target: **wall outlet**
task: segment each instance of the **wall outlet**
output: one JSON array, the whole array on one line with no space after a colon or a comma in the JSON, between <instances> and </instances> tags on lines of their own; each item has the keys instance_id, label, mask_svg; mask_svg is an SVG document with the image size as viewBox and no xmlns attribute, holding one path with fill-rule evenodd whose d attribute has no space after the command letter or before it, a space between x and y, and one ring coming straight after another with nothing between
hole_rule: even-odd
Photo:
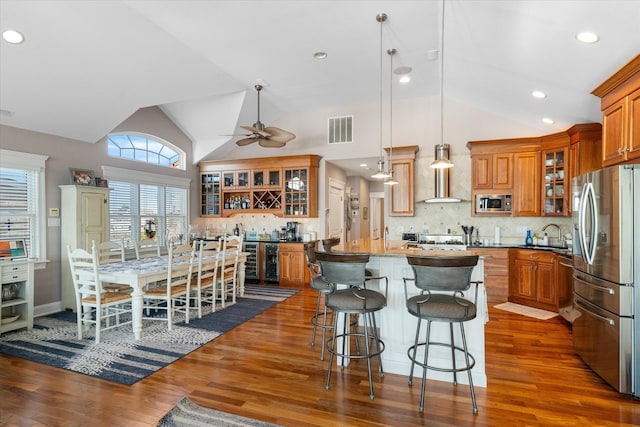
<instances>
[{"instance_id":1,"label":"wall outlet","mask_svg":"<svg viewBox=\"0 0 640 427\"><path fill-rule=\"evenodd\" d=\"M517 226L516 229L517 232L522 234L526 234L527 230L531 229L525 226Z\"/></svg>"}]
</instances>

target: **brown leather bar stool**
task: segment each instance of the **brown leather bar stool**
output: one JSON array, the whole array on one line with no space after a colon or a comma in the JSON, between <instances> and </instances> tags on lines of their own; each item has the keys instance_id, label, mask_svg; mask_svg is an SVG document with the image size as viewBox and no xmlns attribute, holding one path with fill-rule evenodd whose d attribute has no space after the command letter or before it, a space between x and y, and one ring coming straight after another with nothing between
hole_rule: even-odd
<instances>
[{"instance_id":1,"label":"brown leather bar stool","mask_svg":"<svg viewBox=\"0 0 640 427\"><path fill-rule=\"evenodd\" d=\"M309 242L304 245L307 264L310 274L310 287L318 292L315 314L312 316L311 321L313 328L311 346L315 346L315 340L318 327L322 329L322 346L320 359L324 360L326 336L326 331L333 328L332 324L327 322L328 316L326 304L323 304L323 310L320 312L322 297L324 294L326 303L326 295L332 291L331 286L322 277L319 264L318 264L315 253L316 242Z\"/></svg>"},{"instance_id":2,"label":"brown leather bar stool","mask_svg":"<svg viewBox=\"0 0 640 427\"><path fill-rule=\"evenodd\" d=\"M332 291L326 297L326 306L333 311L333 336L327 342L327 349L332 355L329 361L326 389L329 390L334 356L342 358L343 364L345 359L366 359L367 363L370 394L370 399L374 398L371 367L371 361L372 357L378 357L380 374L384 375L380 354L384 351L384 342L378 337L375 313L385 307L388 288L388 277L379 278L385 280L385 286L384 293L365 288L365 266L369 260L369 254L315 252L316 258L320 265L323 280L331 285ZM358 350L354 355L346 348L346 344L350 339L363 340L365 351L362 355ZM362 332L351 328L350 315L362 316L363 325ZM337 331L338 317L341 313L344 317L344 330L339 335ZM342 350L336 348L338 340L342 340ZM337 285L346 285L347 289L337 289Z\"/></svg>"},{"instance_id":3,"label":"brown leather bar stool","mask_svg":"<svg viewBox=\"0 0 640 427\"><path fill-rule=\"evenodd\" d=\"M419 409L421 413L424 409L425 388L427 369L453 373L453 383L457 385L457 372L467 371L474 414L478 412L472 378L471 371L475 364L475 358L468 352L463 323L475 318L479 282L471 282L471 274L478 261L478 256L422 257L407 256L407 260L413 271L415 278L403 278L407 308L410 314L418 318L415 342L408 350L408 358L412 361L408 385L412 385L414 368L417 365L423 367L421 395ZM446 347L451 350L452 368L437 367L428 364L429 349L432 345ZM431 322L449 322L450 343L430 341ZM453 323L460 324L462 347L455 346ZM472 283L476 284L474 301L463 298L463 292L469 290ZM424 341L419 341L420 328L422 320L427 320L426 336ZM406 283L413 281L419 291L418 295L410 296ZM456 366L455 351L464 353L464 366ZM417 359L417 349L424 347L424 356L422 361Z\"/></svg>"}]
</instances>

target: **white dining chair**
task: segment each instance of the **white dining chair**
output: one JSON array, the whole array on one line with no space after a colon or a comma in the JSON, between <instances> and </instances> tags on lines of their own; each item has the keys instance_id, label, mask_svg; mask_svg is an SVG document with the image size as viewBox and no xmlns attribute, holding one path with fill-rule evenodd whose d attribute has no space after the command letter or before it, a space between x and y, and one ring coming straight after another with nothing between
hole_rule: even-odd
<instances>
[{"instance_id":1,"label":"white dining chair","mask_svg":"<svg viewBox=\"0 0 640 427\"><path fill-rule=\"evenodd\" d=\"M203 304L211 304L211 310L215 313L216 293L220 286L220 274L221 258L223 251L223 244L220 238L216 241L194 241L194 246L196 254L194 269L194 275L195 283L192 287L192 299L195 299L194 307L198 312L198 318L202 318L202 310Z\"/></svg>"},{"instance_id":2,"label":"white dining chair","mask_svg":"<svg viewBox=\"0 0 640 427\"><path fill-rule=\"evenodd\" d=\"M234 235L229 235L224 237L223 242L222 264L220 270L220 290L219 294L222 308L226 305L227 294L231 294L231 301L235 304L238 291L237 283L238 284L237 276L238 270L239 256L242 249L242 245L243 237Z\"/></svg>"},{"instance_id":3,"label":"white dining chair","mask_svg":"<svg viewBox=\"0 0 640 427\"><path fill-rule=\"evenodd\" d=\"M77 321L77 327L78 339L82 339L84 324L95 324L95 341L99 344L101 337L101 332L115 327L132 323L131 294L123 292L110 292L103 289L99 274L99 264L96 252L90 253L82 249L73 249L68 245L67 250L73 284L76 297Z\"/></svg>"},{"instance_id":4,"label":"white dining chair","mask_svg":"<svg viewBox=\"0 0 640 427\"><path fill-rule=\"evenodd\" d=\"M145 290L143 298L146 315L143 319L152 320L166 320L169 331L172 329L173 318L174 312L181 312L185 314L185 323L189 323L189 301L190 289L193 271L194 259L194 248L190 245L178 245L180 246L169 245L168 249L166 282L162 285L149 288ZM153 311L166 310L166 318L148 315L152 309Z\"/></svg>"},{"instance_id":5,"label":"white dining chair","mask_svg":"<svg viewBox=\"0 0 640 427\"><path fill-rule=\"evenodd\" d=\"M92 244L92 251L97 257L99 265L103 265L118 262L125 262L125 249L123 240L117 243L113 241L106 241L97 243L93 239ZM116 292L131 292L132 288L128 285L113 283L101 283L104 290Z\"/></svg>"},{"instance_id":6,"label":"white dining chair","mask_svg":"<svg viewBox=\"0 0 640 427\"><path fill-rule=\"evenodd\" d=\"M136 242L135 248L136 258L139 259L154 257L161 255L161 250L159 242L155 239L144 238Z\"/></svg>"}]
</instances>

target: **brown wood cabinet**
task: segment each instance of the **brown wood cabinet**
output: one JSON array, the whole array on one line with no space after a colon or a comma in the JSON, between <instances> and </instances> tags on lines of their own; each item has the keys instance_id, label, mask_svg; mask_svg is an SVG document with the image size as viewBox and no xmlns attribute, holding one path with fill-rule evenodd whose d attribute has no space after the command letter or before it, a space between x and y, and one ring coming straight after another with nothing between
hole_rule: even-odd
<instances>
[{"instance_id":1,"label":"brown wood cabinet","mask_svg":"<svg viewBox=\"0 0 640 427\"><path fill-rule=\"evenodd\" d=\"M416 154L419 149L419 146L405 146L401 147L393 148L392 154L391 165L394 179L399 183L390 187L390 194L391 202L389 212L390 216L415 216L415 186L414 188L415 177L414 166ZM390 149L386 148L387 154Z\"/></svg>"},{"instance_id":2,"label":"brown wood cabinet","mask_svg":"<svg viewBox=\"0 0 640 427\"><path fill-rule=\"evenodd\" d=\"M320 157L316 155L291 156L219 161L206 161L200 163L200 216L231 216L238 213L262 213L267 212L279 216L295 218L304 217L317 217L318 195L318 169Z\"/></svg>"},{"instance_id":3,"label":"brown wood cabinet","mask_svg":"<svg viewBox=\"0 0 640 427\"><path fill-rule=\"evenodd\" d=\"M488 190L492 193L494 189L499 190L512 189L513 185L513 153L502 153L490 154L485 154L472 155L472 190Z\"/></svg>"},{"instance_id":4,"label":"brown wood cabinet","mask_svg":"<svg viewBox=\"0 0 640 427\"><path fill-rule=\"evenodd\" d=\"M601 98L601 107L603 114L602 162L602 166L607 166L624 163L638 163L640 159L640 55L638 55L599 86L591 92Z\"/></svg>"},{"instance_id":5,"label":"brown wood cabinet","mask_svg":"<svg viewBox=\"0 0 640 427\"><path fill-rule=\"evenodd\" d=\"M507 301L509 292L509 249L505 248L474 248L473 253L482 256L487 256L484 260L484 284L488 297L491 301L500 302Z\"/></svg>"},{"instance_id":6,"label":"brown wood cabinet","mask_svg":"<svg viewBox=\"0 0 640 427\"><path fill-rule=\"evenodd\" d=\"M541 208L539 183L541 182L540 173L540 153L537 151L514 153L514 169L518 172L514 174L513 205L513 216L540 216Z\"/></svg>"},{"instance_id":7,"label":"brown wood cabinet","mask_svg":"<svg viewBox=\"0 0 640 427\"><path fill-rule=\"evenodd\" d=\"M566 131L570 138L569 159L569 184L572 178L594 170L602 168L602 125L598 123L591 123L589 124L579 124L573 126Z\"/></svg>"},{"instance_id":8,"label":"brown wood cabinet","mask_svg":"<svg viewBox=\"0 0 640 427\"><path fill-rule=\"evenodd\" d=\"M510 249L509 258L509 270L510 274L509 287L509 301L550 311L558 312L560 306L565 306L570 297L567 284L563 282L558 284L556 269L558 255L552 252L532 249Z\"/></svg>"},{"instance_id":9,"label":"brown wood cabinet","mask_svg":"<svg viewBox=\"0 0 640 427\"><path fill-rule=\"evenodd\" d=\"M303 243L280 243L279 250L280 276L280 285L300 285L301 283L308 284L310 280L310 275L306 261L306 256Z\"/></svg>"},{"instance_id":10,"label":"brown wood cabinet","mask_svg":"<svg viewBox=\"0 0 640 427\"><path fill-rule=\"evenodd\" d=\"M468 142L467 146L471 152L472 166L471 174L472 196L472 216L571 216L570 195L571 178L591 170L600 169L601 135L601 125L597 123L575 125L565 131L538 137ZM512 194L512 214L498 213L475 213L476 194L504 194Z\"/></svg>"}]
</instances>

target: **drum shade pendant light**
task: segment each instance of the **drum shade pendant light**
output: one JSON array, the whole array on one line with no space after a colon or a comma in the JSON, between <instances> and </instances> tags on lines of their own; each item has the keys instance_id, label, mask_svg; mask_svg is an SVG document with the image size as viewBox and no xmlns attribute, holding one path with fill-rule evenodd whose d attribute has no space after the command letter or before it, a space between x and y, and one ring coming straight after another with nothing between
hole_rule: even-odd
<instances>
[{"instance_id":1,"label":"drum shade pendant light","mask_svg":"<svg viewBox=\"0 0 640 427\"><path fill-rule=\"evenodd\" d=\"M385 13L381 13L376 15L376 19L380 24L380 91L379 114L379 159L377 163L378 169L376 173L372 175L372 178L377 179L386 179L390 176L385 172L384 168L384 164L382 142L382 65L383 60L382 45L383 23L387 20L387 16Z\"/></svg>"},{"instance_id":2,"label":"drum shade pendant light","mask_svg":"<svg viewBox=\"0 0 640 427\"><path fill-rule=\"evenodd\" d=\"M440 62L440 138L441 140L439 146L436 146L436 154L435 159L430 166L436 169L444 169L454 167L453 163L448 159L448 155L437 155L440 153L448 152L448 145L444 145L444 63L445 17L445 0L442 0L442 21L441 25L442 31L441 39Z\"/></svg>"},{"instance_id":3,"label":"drum shade pendant light","mask_svg":"<svg viewBox=\"0 0 640 427\"><path fill-rule=\"evenodd\" d=\"M393 177L393 111L392 107L393 101L393 56L397 53L397 49L391 48L386 51L390 58L390 66L389 79L390 83L389 94L389 122L390 120L389 129L389 139L390 145L388 161L389 165L388 173L388 178L384 180L384 185L396 185L399 183Z\"/></svg>"}]
</instances>

